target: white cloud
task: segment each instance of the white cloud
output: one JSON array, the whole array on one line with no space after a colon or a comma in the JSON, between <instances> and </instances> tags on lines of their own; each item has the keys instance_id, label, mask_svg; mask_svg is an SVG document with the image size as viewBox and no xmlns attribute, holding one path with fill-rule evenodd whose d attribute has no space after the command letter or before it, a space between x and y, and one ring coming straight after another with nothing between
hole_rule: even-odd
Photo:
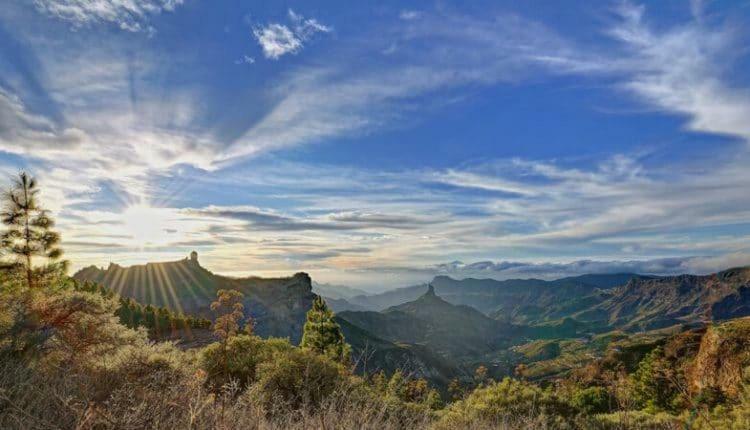
<instances>
[{"instance_id":1,"label":"white cloud","mask_svg":"<svg viewBox=\"0 0 750 430\"><path fill-rule=\"evenodd\" d=\"M519 261L484 261L465 264L458 261L413 270L430 275L446 275L458 279L470 278L502 280L524 278L555 279L586 274L630 273L650 275L709 274L750 263L750 252L744 253L730 253L712 257L697 256L635 260L576 260L564 262L543 261L539 262Z\"/></svg>"},{"instance_id":2,"label":"white cloud","mask_svg":"<svg viewBox=\"0 0 750 430\"><path fill-rule=\"evenodd\" d=\"M297 54L303 47L304 43L310 39L314 34L320 32L327 33L333 30L329 27L324 25L312 18L306 19L289 8L288 14L291 22L291 27L282 24L272 23L265 26L259 26L253 30L253 34L261 46L266 57L275 60L286 54Z\"/></svg>"},{"instance_id":3,"label":"white cloud","mask_svg":"<svg viewBox=\"0 0 750 430\"><path fill-rule=\"evenodd\" d=\"M688 23L677 28L655 31L644 24L640 10L624 8L622 21L610 30L622 50L603 53L578 46L541 24L513 16L477 18L423 15L419 19L399 23L399 50L384 64L377 61L382 44L358 46L362 53L375 53L361 70L337 63L290 70L266 95L272 102L262 116L247 118L248 128L235 142L225 141L194 125L202 116L201 93L192 88L171 88L167 93L148 86L164 67L157 55L141 53L135 61L91 49L41 49L41 83L61 113L56 116L31 104L20 85L0 91L0 150L23 156L42 177L55 207L79 217L64 221L66 241L111 243L117 231L88 221L105 221L114 214L97 214L70 207L89 203L103 184L111 183L131 200L155 195L152 178L172 174L182 163L208 170L195 178L174 178L187 183L202 183L203 177L254 196L262 192L269 207L257 209L259 214L284 214L279 218L257 217L254 223L226 217L181 224L181 234L194 244L204 243L213 269L224 271L237 267L264 267L281 272L300 269L298 262L286 262L285 255L307 258L305 269L331 280L345 272L398 265L405 260L425 268L445 259L445 251L468 262L489 258L547 258L564 253L570 259L636 254L640 257L689 254L732 255L735 263L743 261L750 238L739 233L733 238L706 237L692 230L721 228L746 223L750 216L747 194L749 154L741 150L732 162L650 165L632 155L615 156L593 167L572 166L555 160L503 160L434 171L372 171L309 165L253 165L236 176L213 173L221 164L276 150L393 127L435 104L436 94L470 85L489 86L553 74L604 77L650 105L687 116L692 129L747 138L747 91L727 85L720 63L734 43L725 30ZM297 52L311 35L331 29L290 11L286 28L299 46L280 37L273 55ZM410 224L408 228L392 228L395 214L415 220L430 214L428 222ZM81 253L80 264L95 262L102 254ZM343 242L359 250L320 253L320 249L338 249ZM163 248L144 251L144 259L160 258ZM291 227L282 246L278 241L280 228ZM342 217L353 227L336 229Z\"/></svg>"},{"instance_id":4,"label":"white cloud","mask_svg":"<svg viewBox=\"0 0 750 430\"><path fill-rule=\"evenodd\" d=\"M111 23L126 31L137 32L143 31L152 32L155 30L148 24L148 17L165 11L169 12L173 11L182 4L184 0L56 0L34 0L34 4L40 12L68 22L75 27L81 27L101 23Z\"/></svg>"},{"instance_id":5,"label":"white cloud","mask_svg":"<svg viewBox=\"0 0 750 430\"><path fill-rule=\"evenodd\" d=\"M689 119L688 128L698 131L736 136L750 142L750 91L745 88L734 88L727 84L725 75L735 57L737 42L732 27L711 28L696 22L660 31L653 31L644 21L645 7L623 3L618 10L621 22L610 29L610 34L626 46L629 57L627 64L629 75L621 85L650 104L666 111L687 115Z\"/></svg>"}]
</instances>

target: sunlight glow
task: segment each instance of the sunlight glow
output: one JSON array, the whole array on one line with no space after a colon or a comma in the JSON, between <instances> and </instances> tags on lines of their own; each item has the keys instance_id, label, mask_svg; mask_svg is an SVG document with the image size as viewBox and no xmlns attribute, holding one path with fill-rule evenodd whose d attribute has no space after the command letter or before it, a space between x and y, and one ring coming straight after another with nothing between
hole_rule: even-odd
<instances>
[{"instance_id":1,"label":"sunlight glow","mask_svg":"<svg viewBox=\"0 0 750 430\"><path fill-rule=\"evenodd\" d=\"M168 242L170 238L169 232L170 226L170 215L169 210L151 207L146 205L139 204L128 207L122 214L122 224L126 234L131 236L136 245L140 246L155 245L163 244Z\"/></svg>"}]
</instances>

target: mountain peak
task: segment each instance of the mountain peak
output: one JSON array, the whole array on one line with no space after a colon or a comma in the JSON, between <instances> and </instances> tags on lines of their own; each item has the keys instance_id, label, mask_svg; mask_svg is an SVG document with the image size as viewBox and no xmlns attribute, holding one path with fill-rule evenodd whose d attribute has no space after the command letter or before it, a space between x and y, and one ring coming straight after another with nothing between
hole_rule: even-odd
<instances>
[{"instance_id":1,"label":"mountain peak","mask_svg":"<svg viewBox=\"0 0 750 430\"><path fill-rule=\"evenodd\" d=\"M431 283L429 284L428 285L428 289L426 293L425 292L425 296L436 296L435 289L434 291L434 287Z\"/></svg>"}]
</instances>

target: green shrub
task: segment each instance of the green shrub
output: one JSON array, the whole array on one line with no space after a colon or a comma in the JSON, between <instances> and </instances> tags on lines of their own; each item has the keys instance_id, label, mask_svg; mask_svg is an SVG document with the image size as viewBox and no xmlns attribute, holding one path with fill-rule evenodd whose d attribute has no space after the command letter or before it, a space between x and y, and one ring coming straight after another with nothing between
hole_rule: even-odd
<instances>
[{"instance_id":1,"label":"green shrub","mask_svg":"<svg viewBox=\"0 0 750 430\"><path fill-rule=\"evenodd\" d=\"M588 387L575 392L572 397L572 404L583 412L589 414L603 413L610 412L614 401L608 390L602 387Z\"/></svg>"},{"instance_id":2,"label":"green shrub","mask_svg":"<svg viewBox=\"0 0 750 430\"><path fill-rule=\"evenodd\" d=\"M280 406L298 408L307 405L315 407L334 392L337 388L346 382L345 369L334 361L312 351L298 348L275 351L268 361L259 364L257 368L257 382L252 386L247 395L259 403L270 414Z\"/></svg>"},{"instance_id":3,"label":"green shrub","mask_svg":"<svg viewBox=\"0 0 750 430\"><path fill-rule=\"evenodd\" d=\"M644 357L638 365L637 369L630 377L633 388L629 394L637 408L646 410L650 412L665 411L670 411L674 410L679 393L673 381L676 377L674 367L664 359L662 347L656 347Z\"/></svg>"},{"instance_id":4,"label":"green shrub","mask_svg":"<svg viewBox=\"0 0 750 430\"><path fill-rule=\"evenodd\" d=\"M490 427L503 425L512 427L522 422L527 424L557 428L575 428L576 411L573 406L548 391L543 390L535 385L507 378L500 382L495 382L475 390L464 399L454 403L445 410L437 426L438 428L451 429L480 426Z\"/></svg>"},{"instance_id":5,"label":"green shrub","mask_svg":"<svg viewBox=\"0 0 750 430\"><path fill-rule=\"evenodd\" d=\"M272 339L264 340L257 336L245 335L237 335L227 339L225 352L223 344L219 342L209 345L200 352L199 366L206 371L209 384L218 389L231 381L237 381L242 388L257 382L257 369L260 364L269 360L278 353L291 350L293 346L285 339Z\"/></svg>"}]
</instances>

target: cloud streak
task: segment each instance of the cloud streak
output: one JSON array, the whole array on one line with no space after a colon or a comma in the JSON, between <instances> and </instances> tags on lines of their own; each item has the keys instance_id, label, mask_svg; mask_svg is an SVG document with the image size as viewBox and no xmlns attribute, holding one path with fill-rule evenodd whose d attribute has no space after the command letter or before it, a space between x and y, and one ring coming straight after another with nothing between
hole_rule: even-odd
<instances>
[{"instance_id":1,"label":"cloud streak","mask_svg":"<svg viewBox=\"0 0 750 430\"><path fill-rule=\"evenodd\" d=\"M236 270L238 260L249 269L266 266L278 271L299 270L292 261L305 261L308 269L333 282L343 273L395 266L407 260L424 269L448 258L466 261L505 259L589 261L595 254L611 260L670 255L685 261L695 255L731 255L739 262L748 250L750 207L747 198L747 145L737 150L733 160L714 158L705 163L653 163L635 153L615 154L596 164L577 165L569 160L508 159L417 170L372 170L256 159L274 152L401 127L441 107L465 89L521 84L529 80L565 76L610 87L649 107L685 118L687 129L749 141L750 96L745 88L730 85L731 58L738 43L731 29L697 20L670 27L649 27L644 8L623 3L607 31L606 49L575 41L538 22L508 13L475 17L425 11L403 14L392 27L344 40L310 61L285 69L252 95L236 94L238 109L207 110L204 89L193 85L163 90L156 83L175 78L164 70L188 69L193 65L176 55L164 62L164 53L138 49L138 56L121 55L128 50L114 42L99 45L82 35L65 48L32 33L39 70L0 64L0 150L21 158L40 172L54 207L71 219L62 227L84 263L95 261L90 243L114 244L112 237L122 233L116 214L122 208L165 192L154 178L174 181L179 189L203 186L219 195L231 186L231 204L179 202L180 193L164 197L164 210L180 233L149 250L148 260L165 256L165 246L201 247L215 270ZM105 1L101 12L79 2L39 0L35 8L80 28L109 22L129 31L146 31L155 14L173 10L182 2L144 2L128 13L125 2ZM314 36L332 32L332 28L289 10L286 23L272 23L253 29L267 59L277 59L300 52ZM227 139L201 118L222 119L226 110L239 125ZM469 269L508 273L505 263L487 263ZM344 51L362 60L351 64L337 60ZM102 201L109 189L118 190L115 203ZM112 250L125 256L130 244ZM574 269L551 266L550 272ZM593 263L578 266L599 271ZM398 46L384 57L384 48Z\"/></svg>"},{"instance_id":2,"label":"cloud streak","mask_svg":"<svg viewBox=\"0 0 750 430\"><path fill-rule=\"evenodd\" d=\"M78 28L95 24L106 23L114 24L123 30L131 32L154 32L154 28L148 23L149 17L165 12L172 12L179 6L183 4L184 0L99 0L95 1L75 0L34 0L35 7L41 12L53 17L70 23L73 27Z\"/></svg>"}]
</instances>

